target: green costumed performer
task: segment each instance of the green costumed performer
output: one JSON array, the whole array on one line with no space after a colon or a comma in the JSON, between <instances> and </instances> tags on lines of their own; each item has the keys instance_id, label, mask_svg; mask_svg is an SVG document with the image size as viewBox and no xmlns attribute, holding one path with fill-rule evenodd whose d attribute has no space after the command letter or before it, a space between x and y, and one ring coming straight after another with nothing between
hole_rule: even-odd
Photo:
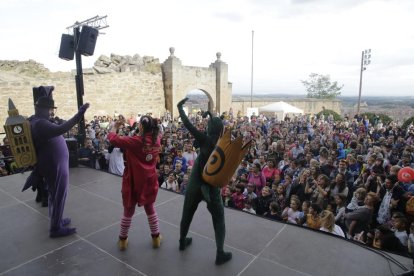
<instances>
[{"instance_id":1,"label":"green costumed performer","mask_svg":"<svg viewBox=\"0 0 414 276\"><path fill-rule=\"evenodd\" d=\"M180 227L180 234L179 249L184 250L191 244L192 238L187 236L191 222L198 205L202 200L206 201L208 210L211 214L215 233L215 237L217 250L215 264L219 265L223 264L232 258L232 252L224 252L225 227L224 210L219 187L214 187L206 183L202 178L203 169L215 147L218 140L223 131L223 124L221 119L217 117L210 117L207 128L207 134L199 131L196 127L192 125L183 109L183 105L189 98L184 98L177 105L181 119L184 125L194 137L196 142L200 148L200 153L195 161L186 190Z\"/></svg>"}]
</instances>

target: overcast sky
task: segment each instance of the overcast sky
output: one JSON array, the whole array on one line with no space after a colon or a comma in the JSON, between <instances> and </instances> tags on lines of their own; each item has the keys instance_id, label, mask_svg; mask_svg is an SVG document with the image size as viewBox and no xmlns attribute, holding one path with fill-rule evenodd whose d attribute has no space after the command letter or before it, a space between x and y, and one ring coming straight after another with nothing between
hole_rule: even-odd
<instances>
[{"instance_id":1,"label":"overcast sky","mask_svg":"<svg viewBox=\"0 0 414 276\"><path fill-rule=\"evenodd\" d=\"M100 54L108 56L112 53L131 56L135 54L153 56L163 62L169 55L169 47L175 47L175 56L181 59L183 65L208 67L216 58L216 52L222 52L222 60L229 65L229 81L233 83L233 93L251 93L252 31L254 29L254 70L253 93L300 94L306 93L300 80L306 80L311 73L330 75L332 80L344 85L342 96L358 96L361 53L364 49L372 49L371 63L363 75L363 95L382 95L387 96L414 95L414 0L344 0L340 1L326 0L178 0L154 0L148 1L124 0L0 0L0 32L2 36L0 46L0 60L25 60L32 59L43 64L52 71L68 71L75 68L75 61L65 61L58 58L61 33L67 33L66 28L76 21L81 21L97 15L106 15L109 28L102 30L105 34L98 37L94 57L83 57L83 68L91 67Z\"/></svg>"}]
</instances>

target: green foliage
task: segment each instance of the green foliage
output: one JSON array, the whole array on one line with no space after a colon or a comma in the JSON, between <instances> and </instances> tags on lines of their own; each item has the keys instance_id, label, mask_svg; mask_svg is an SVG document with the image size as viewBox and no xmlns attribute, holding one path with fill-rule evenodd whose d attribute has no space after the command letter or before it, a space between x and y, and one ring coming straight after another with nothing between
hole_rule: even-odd
<instances>
[{"instance_id":1,"label":"green foliage","mask_svg":"<svg viewBox=\"0 0 414 276\"><path fill-rule=\"evenodd\" d=\"M323 114L325 118L325 121L329 115L332 114L334 118L334 121L342 121L343 119L339 114L332 110L328 109L323 109L325 110L321 111L316 115L319 117Z\"/></svg>"},{"instance_id":2,"label":"green foliage","mask_svg":"<svg viewBox=\"0 0 414 276\"><path fill-rule=\"evenodd\" d=\"M405 129L412 123L414 124L414 116L413 116L409 118L403 123L402 128Z\"/></svg>"},{"instance_id":3,"label":"green foliage","mask_svg":"<svg viewBox=\"0 0 414 276\"><path fill-rule=\"evenodd\" d=\"M331 82L329 75L320 75L312 72L309 76L309 80L300 80L305 87L308 94L307 95L308 98L327 99L334 99L341 94L341 90L343 87L343 85L338 85L337 81Z\"/></svg>"},{"instance_id":4,"label":"green foliage","mask_svg":"<svg viewBox=\"0 0 414 276\"><path fill-rule=\"evenodd\" d=\"M378 116L378 117L382 122L385 125L389 124L393 119L387 115L383 114L379 114L368 112L364 113L363 113L360 115L364 118L366 115L369 120L371 125L374 125L375 123L375 117Z\"/></svg>"}]
</instances>

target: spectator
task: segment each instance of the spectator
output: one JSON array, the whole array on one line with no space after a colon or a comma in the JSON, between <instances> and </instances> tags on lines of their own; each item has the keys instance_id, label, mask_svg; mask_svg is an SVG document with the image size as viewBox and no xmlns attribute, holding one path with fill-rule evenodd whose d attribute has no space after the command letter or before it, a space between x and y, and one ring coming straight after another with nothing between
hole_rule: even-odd
<instances>
[{"instance_id":1,"label":"spectator","mask_svg":"<svg viewBox=\"0 0 414 276\"><path fill-rule=\"evenodd\" d=\"M306 226L310 228L318 230L321 226L321 222L320 219L319 214L321 211L321 209L318 204L312 203L309 209L309 212L306 217Z\"/></svg>"},{"instance_id":2,"label":"spectator","mask_svg":"<svg viewBox=\"0 0 414 276\"><path fill-rule=\"evenodd\" d=\"M244 174L248 174L249 173L248 162L244 160L243 160L240 165L237 171L237 176L239 177Z\"/></svg>"},{"instance_id":3,"label":"spectator","mask_svg":"<svg viewBox=\"0 0 414 276\"><path fill-rule=\"evenodd\" d=\"M345 220L346 226L348 230L348 237L353 237L356 233L360 233L362 231L366 232L369 228L369 224L371 223L374 206L376 200L374 195L368 194L365 198L364 202L365 204L364 206L352 212L345 215Z\"/></svg>"},{"instance_id":4,"label":"spectator","mask_svg":"<svg viewBox=\"0 0 414 276\"><path fill-rule=\"evenodd\" d=\"M290 202L290 207L287 207L283 210L282 215L283 220L287 221L288 223L297 224L298 224L299 220L300 210L299 212L300 201L296 198L292 198Z\"/></svg>"},{"instance_id":5,"label":"spectator","mask_svg":"<svg viewBox=\"0 0 414 276\"><path fill-rule=\"evenodd\" d=\"M315 203L319 205L319 207L323 209L327 205L329 201L330 191L331 188L329 184L329 179L326 175L322 174L321 174L316 181L308 182L305 188L305 192L306 194L310 194L310 199L311 203Z\"/></svg>"},{"instance_id":6,"label":"spectator","mask_svg":"<svg viewBox=\"0 0 414 276\"><path fill-rule=\"evenodd\" d=\"M185 146L185 153L184 151L183 156L187 161L188 166L193 166L194 164L195 159L197 158L197 153L194 151L193 146L189 143L188 142Z\"/></svg>"},{"instance_id":7,"label":"spectator","mask_svg":"<svg viewBox=\"0 0 414 276\"><path fill-rule=\"evenodd\" d=\"M305 226L306 226L307 215L309 214L309 209L311 205L310 201L306 200L302 202L302 209L299 216L299 222L298 224Z\"/></svg>"},{"instance_id":8,"label":"spectator","mask_svg":"<svg viewBox=\"0 0 414 276\"><path fill-rule=\"evenodd\" d=\"M395 230L394 232L395 236L399 239L401 243L404 247L408 247L408 236L406 231L406 227L407 219L404 217L406 216L402 216L395 218L393 221L393 226Z\"/></svg>"},{"instance_id":9,"label":"spectator","mask_svg":"<svg viewBox=\"0 0 414 276\"><path fill-rule=\"evenodd\" d=\"M338 194L334 197L335 201L336 208L335 213L335 224L339 225L341 228L345 228L345 219L346 207L345 209L346 198L345 196L341 194Z\"/></svg>"},{"instance_id":10,"label":"spectator","mask_svg":"<svg viewBox=\"0 0 414 276\"><path fill-rule=\"evenodd\" d=\"M385 250L402 254L406 254L408 250L407 249L407 248L402 245L400 241L394 234L387 226L381 225L375 231L374 243L374 247Z\"/></svg>"},{"instance_id":11,"label":"spectator","mask_svg":"<svg viewBox=\"0 0 414 276\"><path fill-rule=\"evenodd\" d=\"M4 162L5 156L4 157L3 153L0 149L0 168L2 172L2 174L5 172L7 172L6 168L5 170L6 165L5 160Z\"/></svg>"},{"instance_id":12,"label":"spectator","mask_svg":"<svg viewBox=\"0 0 414 276\"><path fill-rule=\"evenodd\" d=\"M343 231L339 225L335 224L335 218L332 212L325 210L326 211L322 211L321 216L321 221L320 219L321 225L321 226L320 230L323 231L336 235L343 237L345 237L345 235Z\"/></svg>"},{"instance_id":13,"label":"spectator","mask_svg":"<svg viewBox=\"0 0 414 276\"><path fill-rule=\"evenodd\" d=\"M93 147L92 140L88 137L85 141L85 146L79 149L78 152L79 163L86 166L91 168L95 168L96 160L98 154L97 150Z\"/></svg>"},{"instance_id":14,"label":"spectator","mask_svg":"<svg viewBox=\"0 0 414 276\"><path fill-rule=\"evenodd\" d=\"M280 210L282 210L284 209L286 205L285 190L284 186L281 184L280 183L277 187L276 191L273 195L273 201L277 202L277 203L279 206Z\"/></svg>"},{"instance_id":15,"label":"spectator","mask_svg":"<svg viewBox=\"0 0 414 276\"><path fill-rule=\"evenodd\" d=\"M296 141L294 145L290 151L290 153L292 157L293 160L295 160L299 158L304 155L304 150L302 146L300 145L298 141Z\"/></svg>"},{"instance_id":16,"label":"spectator","mask_svg":"<svg viewBox=\"0 0 414 276\"><path fill-rule=\"evenodd\" d=\"M262 173L260 164L256 163L253 167L253 171L249 173L248 182L255 185L255 191L258 193L260 193L263 187L266 186L266 180L264 174Z\"/></svg>"},{"instance_id":17,"label":"spectator","mask_svg":"<svg viewBox=\"0 0 414 276\"><path fill-rule=\"evenodd\" d=\"M227 207L231 207L234 208L235 206L235 204L234 204L230 188L229 187L225 187L224 195L222 197L223 201L223 205Z\"/></svg>"},{"instance_id":18,"label":"spectator","mask_svg":"<svg viewBox=\"0 0 414 276\"><path fill-rule=\"evenodd\" d=\"M294 195L298 196L299 200L302 202L307 199L309 199L309 197L305 192L307 182L311 182L314 180L313 179L310 175L310 170L308 169L304 169L301 174L298 178L296 182L294 184L292 188L291 194Z\"/></svg>"},{"instance_id":19,"label":"spectator","mask_svg":"<svg viewBox=\"0 0 414 276\"><path fill-rule=\"evenodd\" d=\"M413 265L414 263L414 223L413 221L410 225L409 231L408 246L408 251L413 259Z\"/></svg>"},{"instance_id":20,"label":"spectator","mask_svg":"<svg viewBox=\"0 0 414 276\"><path fill-rule=\"evenodd\" d=\"M161 184L161 188L175 192L179 192L179 185L177 181L176 180L174 173L170 172L172 173L169 173L168 178Z\"/></svg>"},{"instance_id":21,"label":"spectator","mask_svg":"<svg viewBox=\"0 0 414 276\"><path fill-rule=\"evenodd\" d=\"M180 185L180 193L184 195L185 195L189 179L190 173L186 173L188 174L184 174L182 183Z\"/></svg>"},{"instance_id":22,"label":"spectator","mask_svg":"<svg viewBox=\"0 0 414 276\"><path fill-rule=\"evenodd\" d=\"M270 203L273 201L271 191L270 193L270 188L267 186L266 186L262 189L261 193L262 194L254 199L253 200L253 206L255 207L256 213L256 214L260 215L264 215L264 213L268 212Z\"/></svg>"},{"instance_id":23,"label":"spectator","mask_svg":"<svg viewBox=\"0 0 414 276\"><path fill-rule=\"evenodd\" d=\"M267 165L263 168L262 172L265 177L266 181L271 183L275 179L276 175L280 175L280 171L276 168L274 160L271 159L267 161Z\"/></svg>"},{"instance_id":24,"label":"spectator","mask_svg":"<svg viewBox=\"0 0 414 276\"><path fill-rule=\"evenodd\" d=\"M342 194L343 196L348 197L348 188L346 185L345 179L345 175L342 173L338 173L335 178L335 180L332 184L331 186L330 201L331 203L334 202L334 196L338 194Z\"/></svg>"},{"instance_id":25,"label":"spectator","mask_svg":"<svg viewBox=\"0 0 414 276\"><path fill-rule=\"evenodd\" d=\"M235 191L232 195L232 197L234 204L235 208L240 209L238 210L243 210L244 208L244 197L243 193L244 189L245 186L241 183L240 183L236 185L236 187Z\"/></svg>"},{"instance_id":26,"label":"spectator","mask_svg":"<svg viewBox=\"0 0 414 276\"><path fill-rule=\"evenodd\" d=\"M257 190L255 188L255 184L251 183L248 183L246 188L245 189L243 193L244 198L246 199L246 198L251 200L253 203L253 200L257 198L257 194L253 191Z\"/></svg>"},{"instance_id":27,"label":"spectator","mask_svg":"<svg viewBox=\"0 0 414 276\"><path fill-rule=\"evenodd\" d=\"M174 169L177 162L181 162L182 166L181 168L182 172L186 172L187 168L187 161L185 157L183 157L183 153L182 148L178 148L176 151L177 155L173 160L173 164L172 165Z\"/></svg>"},{"instance_id":28,"label":"spectator","mask_svg":"<svg viewBox=\"0 0 414 276\"><path fill-rule=\"evenodd\" d=\"M108 168L108 172L121 176L123 175L125 167L124 162L123 154L123 150L120 148L112 146L111 145L108 149L108 157L109 161Z\"/></svg>"},{"instance_id":29,"label":"spectator","mask_svg":"<svg viewBox=\"0 0 414 276\"><path fill-rule=\"evenodd\" d=\"M253 203L251 199L249 198L245 198L244 203L244 208L242 209L245 213L246 212L253 214L256 214L256 212L253 208Z\"/></svg>"},{"instance_id":30,"label":"spectator","mask_svg":"<svg viewBox=\"0 0 414 276\"><path fill-rule=\"evenodd\" d=\"M175 169L174 167L173 173L177 182L180 187L181 185L183 178L186 172L184 173L182 170L182 166L181 162L177 161L175 164Z\"/></svg>"},{"instance_id":31,"label":"spectator","mask_svg":"<svg viewBox=\"0 0 414 276\"><path fill-rule=\"evenodd\" d=\"M9 174L7 170L6 171L5 167L0 167L0 177L5 176L7 176Z\"/></svg>"},{"instance_id":32,"label":"spectator","mask_svg":"<svg viewBox=\"0 0 414 276\"><path fill-rule=\"evenodd\" d=\"M396 207L401 199L404 192L398 185L398 180L395 175L391 175L386 177L384 185L380 187L379 197L381 202L378 213L377 220L379 224L389 224L391 217L391 211L393 207L393 202Z\"/></svg>"},{"instance_id":33,"label":"spectator","mask_svg":"<svg viewBox=\"0 0 414 276\"><path fill-rule=\"evenodd\" d=\"M264 214L265 217L274 220L281 221L282 219L280 215L280 208L276 201L272 201L269 206L269 211Z\"/></svg>"},{"instance_id":34,"label":"spectator","mask_svg":"<svg viewBox=\"0 0 414 276\"><path fill-rule=\"evenodd\" d=\"M354 194L351 201L347 206L346 208L346 212L351 212L363 206L364 206L364 204L365 198L367 193L365 188L358 188L354 193Z\"/></svg>"}]
</instances>

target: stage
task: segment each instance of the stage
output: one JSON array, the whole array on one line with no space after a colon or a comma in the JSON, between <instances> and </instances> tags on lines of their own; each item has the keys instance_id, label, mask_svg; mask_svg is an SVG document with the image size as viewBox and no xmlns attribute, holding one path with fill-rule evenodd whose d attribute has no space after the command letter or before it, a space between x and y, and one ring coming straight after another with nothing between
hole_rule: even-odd
<instances>
[{"instance_id":1,"label":"stage","mask_svg":"<svg viewBox=\"0 0 414 276\"><path fill-rule=\"evenodd\" d=\"M193 239L193 244L184 251L178 251L179 227L184 196L160 189L156 204L156 208L160 221L160 228L163 239L160 249L153 249L147 219L143 208L138 208L133 220L129 236L129 248L121 253L117 247L120 220L122 212L121 191L121 177L88 168L71 168L70 173L70 186L64 216L72 218L72 226L77 227L78 234L64 238L52 239L48 237L48 210L34 201L35 195L31 190L20 192L29 173L14 175L0 178L0 275L192 275L390 275L399 275L412 267L412 259L370 250L340 238L294 226L276 222L231 209L225 209L227 235L225 242L225 249L233 253L233 260L221 266L215 266L215 248L214 233L210 216L204 203L200 204L190 229L190 235Z\"/></svg>"}]
</instances>

